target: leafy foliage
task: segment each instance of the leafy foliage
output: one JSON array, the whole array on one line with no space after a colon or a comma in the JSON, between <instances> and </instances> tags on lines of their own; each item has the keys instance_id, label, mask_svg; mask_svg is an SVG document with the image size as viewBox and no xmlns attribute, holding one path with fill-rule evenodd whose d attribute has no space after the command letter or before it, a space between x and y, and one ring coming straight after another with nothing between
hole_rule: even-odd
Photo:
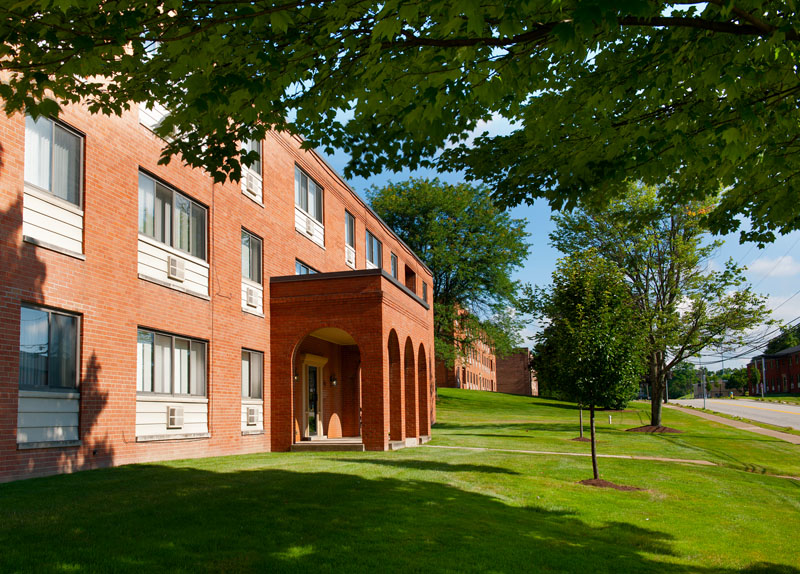
<instances>
[{"instance_id":1,"label":"leafy foliage","mask_svg":"<svg viewBox=\"0 0 800 574\"><path fill-rule=\"evenodd\" d=\"M764 354L774 354L786 349L800 345L800 326L797 325L793 326L786 326L781 329L781 334L769 341Z\"/></svg>"},{"instance_id":2,"label":"leafy foliage","mask_svg":"<svg viewBox=\"0 0 800 574\"><path fill-rule=\"evenodd\" d=\"M640 318L631 300L624 276L614 264L605 260L593 249L561 260L553 276L553 285L551 291L540 291L535 304L536 313L550 322L537 336L537 344L535 349L537 376L548 388L559 389L567 396L590 409L594 479L598 478L595 448L594 407L622 407L635 395L643 368L643 340L636 335L641 331Z\"/></svg>"},{"instance_id":3,"label":"leafy foliage","mask_svg":"<svg viewBox=\"0 0 800 574\"><path fill-rule=\"evenodd\" d=\"M434 164L443 169L464 169L469 177L485 180L506 205L543 197L555 208L575 206L580 198L595 206L624 195L629 177L654 185L673 177L672 200L684 202L727 190L706 218L716 232L737 229L741 213L753 221L748 237L764 241L800 226L797 180L800 164L798 91L798 16L793 2L769 0L713 0L703 3L597 0L554 0L462 2L435 0L423 3L400 0L329 2L256 0L216 2L123 0L109 2L32 0L0 7L0 68L10 73L0 88L6 111L56 114L61 103L85 101L94 112L119 114L133 102L163 103L172 113L159 132L177 135L166 145L164 159L176 154L191 165L205 167L218 178L240 176L238 141L261 135L268 129L289 130L307 137L306 146L339 147L352 156L347 175ZM494 117L507 118L518 128L512 134L469 139L469 134Z\"/></svg>"},{"instance_id":4,"label":"leafy foliage","mask_svg":"<svg viewBox=\"0 0 800 574\"><path fill-rule=\"evenodd\" d=\"M685 362L677 365L670 373L671 375L668 386L669 392L669 398L673 399L681 397L691 393L693 389L693 385L699 381L699 375L691 363Z\"/></svg>"},{"instance_id":5,"label":"leafy foliage","mask_svg":"<svg viewBox=\"0 0 800 574\"><path fill-rule=\"evenodd\" d=\"M518 343L521 323L514 313L519 284L511 278L512 272L522 265L528 253L527 234L524 220L514 219L495 205L485 187L466 184L450 185L434 180L412 178L408 181L370 189L367 195L373 209L425 263L433 272L434 323L437 356L451 363L459 351L464 354L478 337L487 338L499 355L508 354Z\"/></svg>"},{"instance_id":6,"label":"leafy foliage","mask_svg":"<svg viewBox=\"0 0 800 574\"><path fill-rule=\"evenodd\" d=\"M659 188L630 184L625 197L612 201L607 209L588 207L554 217L558 226L551 236L552 244L563 253L572 254L594 249L624 274L629 293L636 306L643 328L638 335L646 343L649 380L652 400L651 424L659 426L661 419L661 402L668 372L706 348L745 344L748 330L764 321L768 314L764 298L753 293L750 287L744 284L742 269L729 260L722 271L709 269L708 262L720 245L720 241L708 242L702 225L705 214L715 208L712 200L694 201L682 206L672 206L669 202L674 195L674 182Z\"/></svg>"},{"instance_id":7,"label":"leafy foliage","mask_svg":"<svg viewBox=\"0 0 800 574\"><path fill-rule=\"evenodd\" d=\"M741 367L743 368L732 369L726 379L726 388L732 389L745 390L748 385L748 375L746 367Z\"/></svg>"}]
</instances>

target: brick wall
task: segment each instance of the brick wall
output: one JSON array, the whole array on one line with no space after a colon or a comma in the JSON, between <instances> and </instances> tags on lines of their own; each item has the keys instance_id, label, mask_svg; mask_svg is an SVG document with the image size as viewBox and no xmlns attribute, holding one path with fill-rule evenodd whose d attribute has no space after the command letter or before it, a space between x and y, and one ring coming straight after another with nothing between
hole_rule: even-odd
<instances>
[{"instance_id":1,"label":"brick wall","mask_svg":"<svg viewBox=\"0 0 800 574\"><path fill-rule=\"evenodd\" d=\"M500 392L528 396L538 396L538 386L535 377L530 368L530 355L527 348L523 348L518 350L512 354L498 359L497 366L497 390Z\"/></svg>"},{"instance_id":2,"label":"brick wall","mask_svg":"<svg viewBox=\"0 0 800 574\"><path fill-rule=\"evenodd\" d=\"M323 272L345 271L344 209L356 216L356 268L365 267L365 231L368 227L383 243L383 266L389 270L390 251L421 281L431 284L431 274L314 153L301 151L299 139L283 134L268 134L263 147L264 205L244 196L238 183L215 184L205 171L188 168L175 159L167 166L157 164L163 142L138 122L138 109L118 117L91 116L85 108L71 105L63 112L62 121L84 135L84 260L21 241L25 124L24 116L0 117L0 348L0 480L144 461L266 451L286 443L274 437L276 425L285 424L290 437L291 421L271 419L292 396L287 380L273 381L274 360L291 361L291 356L272 356L274 320L270 310L270 276L292 275L297 258ZM80 343L80 446L73 447L18 450L16 440L19 368L20 304L35 304L79 314L82 320ZM210 439L136 442L136 346L138 326L208 341L207 354ZM140 279L137 272L138 212L138 170L144 170L208 208L209 299L200 298ZM242 436L240 423L241 389L240 355L242 347L264 352L264 435ZM325 247L320 247L294 229L294 166L300 166L324 188ZM241 311L241 231L243 227L263 239L264 318ZM417 330L413 342L432 350L432 311L416 307ZM371 344L384 348L383 329ZM351 418L340 422L342 429L355 424ZM380 372L382 365L368 365Z\"/></svg>"}]
</instances>

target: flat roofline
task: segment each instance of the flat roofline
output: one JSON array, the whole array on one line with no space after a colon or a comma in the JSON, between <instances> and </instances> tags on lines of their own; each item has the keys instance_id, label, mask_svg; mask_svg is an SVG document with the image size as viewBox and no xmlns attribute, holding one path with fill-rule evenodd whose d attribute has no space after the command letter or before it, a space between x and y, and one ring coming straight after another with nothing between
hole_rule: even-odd
<instances>
[{"instance_id":1,"label":"flat roofline","mask_svg":"<svg viewBox=\"0 0 800 574\"><path fill-rule=\"evenodd\" d=\"M419 264L432 276L432 271L420 258L394 231L360 196L338 172L330 164L323 156L314 149L308 149L304 151L313 153L340 182L345 188L351 192L358 202L377 219L384 228L404 247L408 250ZM302 141L306 141L302 135L298 134L291 134Z\"/></svg>"},{"instance_id":2,"label":"flat roofline","mask_svg":"<svg viewBox=\"0 0 800 574\"><path fill-rule=\"evenodd\" d=\"M367 269L308 274L304 275L298 275L276 276L270 277L270 283L284 283L341 279L360 277L380 276L392 283L398 288L426 309L430 310L430 304L426 302L420 297L384 270L376 268L377 269Z\"/></svg>"}]
</instances>

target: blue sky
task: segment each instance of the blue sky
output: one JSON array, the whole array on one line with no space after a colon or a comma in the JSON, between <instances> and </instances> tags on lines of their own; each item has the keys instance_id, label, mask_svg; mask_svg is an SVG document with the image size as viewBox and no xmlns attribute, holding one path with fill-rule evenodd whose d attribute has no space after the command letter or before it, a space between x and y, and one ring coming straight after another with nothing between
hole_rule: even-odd
<instances>
[{"instance_id":1,"label":"blue sky","mask_svg":"<svg viewBox=\"0 0 800 574\"><path fill-rule=\"evenodd\" d=\"M725 242L711 264L721 268L729 257L748 268L746 276L757 292L768 296L768 307L774 309L773 318L788 322L800 316L800 232L793 232L760 249L753 243L739 244L738 234L722 237ZM548 285L557 260L562 255L549 245L548 235L554 228L551 218L551 211L546 202L540 201L531 206L521 206L510 210L513 217L527 220L527 229L530 235L531 248L525 266L516 273L516 278L522 281L542 286ZM366 190L373 185L382 186L390 182L399 182L411 177L438 177L444 182L455 183L461 180L460 174L440 173L433 170L416 170L397 173L385 172L366 179L358 177L347 181L363 198ZM319 152L341 175L349 158L344 152L338 152L332 156ZM691 362L707 364L709 368L716 370L721 367L720 353L709 353ZM731 359L733 355L739 354L741 350L725 352L725 366L743 366L749 358ZM488 126L491 133L500 133L507 130L507 126ZM773 329L759 328L753 335L762 335ZM533 324L526 334L531 336L536 330Z\"/></svg>"}]
</instances>

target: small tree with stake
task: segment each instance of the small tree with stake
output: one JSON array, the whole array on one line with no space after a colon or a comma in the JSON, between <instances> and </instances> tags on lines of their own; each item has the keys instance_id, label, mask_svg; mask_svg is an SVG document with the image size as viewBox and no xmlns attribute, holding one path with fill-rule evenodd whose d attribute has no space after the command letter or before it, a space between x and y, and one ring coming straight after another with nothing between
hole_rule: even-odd
<instances>
[{"instance_id":1,"label":"small tree with stake","mask_svg":"<svg viewBox=\"0 0 800 574\"><path fill-rule=\"evenodd\" d=\"M639 333L637 315L623 276L615 265L599 257L594 249L560 260L550 290L537 292L534 309L548 324L537 337L537 352L540 362L537 372L552 387L559 389L590 410L591 448L594 480L599 480L596 452L595 409L615 407L626 402L635 392L644 367L643 342L634 334Z\"/></svg>"}]
</instances>

